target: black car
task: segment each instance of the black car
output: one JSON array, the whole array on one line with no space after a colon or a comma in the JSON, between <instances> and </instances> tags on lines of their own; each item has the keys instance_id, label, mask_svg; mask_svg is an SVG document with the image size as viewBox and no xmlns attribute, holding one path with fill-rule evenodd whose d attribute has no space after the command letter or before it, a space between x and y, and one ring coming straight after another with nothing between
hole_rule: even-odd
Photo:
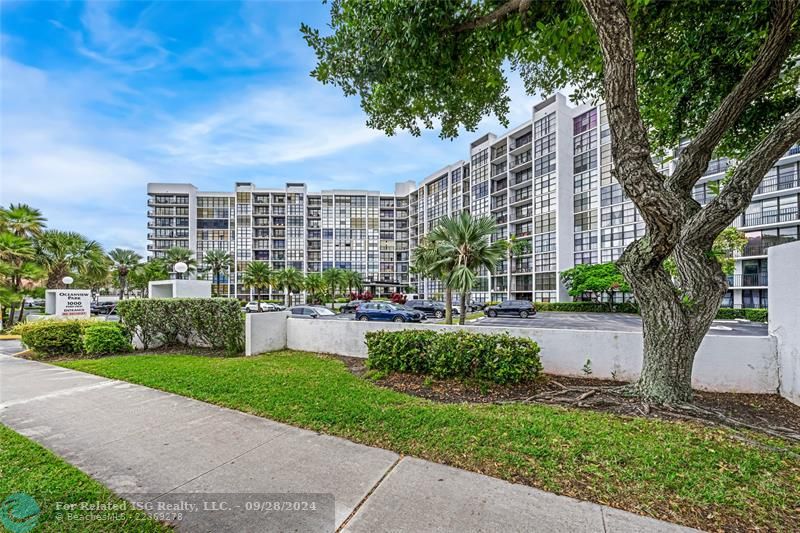
<instances>
[{"instance_id":1,"label":"black car","mask_svg":"<svg viewBox=\"0 0 800 533\"><path fill-rule=\"evenodd\" d=\"M100 315L112 315L116 314L116 302L98 302L90 304L90 310L91 314Z\"/></svg>"},{"instance_id":2,"label":"black car","mask_svg":"<svg viewBox=\"0 0 800 533\"><path fill-rule=\"evenodd\" d=\"M485 315L489 317L506 316L517 316L521 318L526 318L536 316L536 310L532 302L527 300L506 300L497 305L487 306L484 310Z\"/></svg>"},{"instance_id":3,"label":"black car","mask_svg":"<svg viewBox=\"0 0 800 533\"><path fill-rule=\"evenodd\" d=\"M343 305L340 309L342 314L346 314L355 313L359 305L366 303L364 300L352 300Z\"/></svg>"},{"instance_id":4,"label":"black car","mask_svg":"<svg viewBox=\"0 0 800 533\"><path fill-rule=\"evenodd\" d=\"M427 316L432 316L436 318L443 318L446 313L446 307L444 303L440 301L416 299L414 300L408 300L405 304L405 306L423 312ZM453 305L453 316L458 315L459 313L457 306Z\"/></svg>"}]
</instances>

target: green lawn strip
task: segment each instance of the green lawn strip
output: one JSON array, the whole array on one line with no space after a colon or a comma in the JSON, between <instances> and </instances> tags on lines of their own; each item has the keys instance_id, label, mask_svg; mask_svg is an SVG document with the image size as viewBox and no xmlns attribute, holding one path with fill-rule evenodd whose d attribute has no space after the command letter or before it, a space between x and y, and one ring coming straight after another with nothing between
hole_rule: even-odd
<instances>
[{"instance_id":1,"label":"green lawn strip","mask_svg":"<svg viewBox=\"0 0 800 533\"><path fill-rule=\"evenodd\" d=\"M150 532L173 531L141 511L134 509L111 491L76 468L70 465L43 447L0 424L0 503L12 494L23 493L33 498L41 510L37 517L38 525L33 531L83 532L88 531L117 532ZM69 504L84 504L88 502L93 505L99 502L103 504L116 504L123 507L117 511L82 510L78 508L67 511Z\"/></svg>"},{"instance_id":2,"label":"green lawn strip","mask_svg":"<svg viewBox=\"0 0 800 533\"><path fill-rule=\"evenodd\" d=\"M799 530L800 522L797 511L800 462L790 454L760 448L736 440L731 431L688 424L625 417L539 405L513 404L497 405L439 404L378 387L351 374L339 360L289 351L248 358L208 358L193 356L145 355L62 362L62 366L153 387L356 441L534 486L543 489L697 527L710 528ZM768 445L787 444L751 435Z\"/></svg>"}]
</instances>

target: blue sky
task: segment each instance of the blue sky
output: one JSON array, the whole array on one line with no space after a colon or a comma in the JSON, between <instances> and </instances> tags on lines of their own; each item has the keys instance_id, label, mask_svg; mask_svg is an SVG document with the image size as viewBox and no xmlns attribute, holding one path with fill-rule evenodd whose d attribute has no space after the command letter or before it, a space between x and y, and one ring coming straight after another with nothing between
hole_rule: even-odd
<instances>
[{"instance_id":1,"label":"blue sky","mask_svg":"<svg viewBox=\"0 0 800 533\"><path fill-rule=\"evenodd\" d=\"M320 2L237 2L233 1L97 2L0 0L0 97L0 176L0 203L25 202L42 209L51 227L79 231L108 247L130 247L143 252L146 234L146 183L150 181L191 182L206 190L231 190L234 181L251 181L263 187L281 186L287 181L305 181L311 190L326 188L365 188L392 191L395 181L420 180L443 165L466 157L469 143L477 134L466 132L452 142L439 139L436 130L417 138L405 133L390 137L368 128L356 98L345 98L337 88L322 85L309 76L315 57L298 33L301 21L324 29L329 9ZM534 98L526 96L518 78L510 75L511 125L527 120ZM479 131L503 132L496 118L486 118Z\"/></svg>"}]
</instances>

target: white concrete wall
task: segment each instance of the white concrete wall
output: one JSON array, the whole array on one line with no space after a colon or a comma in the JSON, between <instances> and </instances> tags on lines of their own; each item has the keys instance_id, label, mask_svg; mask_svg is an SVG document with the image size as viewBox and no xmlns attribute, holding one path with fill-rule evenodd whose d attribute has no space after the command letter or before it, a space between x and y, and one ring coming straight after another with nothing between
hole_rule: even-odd
<instances>
[{"instance_id":1,"label":"white concrete wall","mask_svg":"<svg viewBox=\"0 0 800 533\"><path fill-rule=\"evenodd\" d=\"M246 356L272 351L284 349L287 347L287 324L288 312L264 312L260 313L248 313L246 316L245 331L246 339L245 354Z\"/></svg>"},{"instance_id":2,"label":"white concrete wall","mask_svg":"<svg viewBox=\"0 0 800 533\"><path fill-rule=\"evenodd\" d=\"M780 394L794 403L800 405L800 304L798 300L800 265L800 241L768 248L769 311L769 333L777 339L777 348L780 371Z\"/></svg>"},{"instance_id":3,"label":"white concrete wall","mask_svg":"<svg viewBox=\"0 0 800 533\"><path fill-rule=\"evenodd\" d=\"M467 330L482 333L495 333L506 331L511 335L532 338L540 345L542 361L545 372L558 375L584 376L582 369L587 359L591 360L592 377L623 380L637 379L642 363L642 334L637 332L614 332L582 330L465 326ZM693 385L697 389L722 392L775 393L778 388L778 371L774 341L771 337L707 336L701 345L694 364ZM456 326L300 319L290 318L286 323L286 346L290 349L359 357L367 357L364 335L367 331L421 328L443 331Z\"/></svg>"},{"instance_id":4,"label":"white concrete wall","mask_svg":"<svg viewBox=\"0 0 800 533\"><path fill-rule=\"evenodd\" d=\"M207 280L199 280L178 279L174 280L169 280L151 281L148 285L148 290L149 298L210 298L212 282Z\"/></svg>"}]
</instances>

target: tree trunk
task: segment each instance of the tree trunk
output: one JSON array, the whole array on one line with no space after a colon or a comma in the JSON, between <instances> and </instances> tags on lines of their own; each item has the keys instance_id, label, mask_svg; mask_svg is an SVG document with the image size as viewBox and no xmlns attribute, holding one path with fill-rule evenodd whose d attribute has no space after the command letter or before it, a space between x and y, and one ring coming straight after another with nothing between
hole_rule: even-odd
<instances>
[{"instance_id":1,"label":"tree trunk","mask_svg":"<svg viewBox=\"0 0 800 533\"><path fill-rule=\"evenodd\" d=\"M459 309L460 313L459 318L459 325L464 325L466 317L466 306L467 292L460 292L460 300Z\"/></svg>"},{"instance_id":2,"label":"tree trunk","mask_svg":"<svg viewBox=\"0 0 800 533\"><path fill-rule=\"evenodd\" d=\"M452 318L452 288L445 287L445 304L446 308L445 313L445 324L452 325L453 321Z\"/></svg>"},{"instance_id":3,"label":"tree trunk","mask_svg":"<svg viewBox=\"0 0 800 533\"><path fill-rule=\"evenodd\" d=\"M640 307L643 324L643 363L641 375L634 388L646 400L664 404L688 402L692 399L691 377L695 355L717 312L722 297L727 289L727 284L719 263L706 251L679 244L675 249L674 255L679 274L679 288L674 285L670 276L661 265L653 266L641 252L642 247L630 247L620 261L620 267L630 284Z\"/></svg>"},{"instance_id":4,"label":"tree trunk","mask_svg":"<svg viewBox=\"0 0 800 533\"><path fill-rule=\"evenodd\" d=\"M290 289L287 286L286 293L286 300L285 298L287 308L291 307L292 299L292 297Z\"/></svg>"}]
</instances>

